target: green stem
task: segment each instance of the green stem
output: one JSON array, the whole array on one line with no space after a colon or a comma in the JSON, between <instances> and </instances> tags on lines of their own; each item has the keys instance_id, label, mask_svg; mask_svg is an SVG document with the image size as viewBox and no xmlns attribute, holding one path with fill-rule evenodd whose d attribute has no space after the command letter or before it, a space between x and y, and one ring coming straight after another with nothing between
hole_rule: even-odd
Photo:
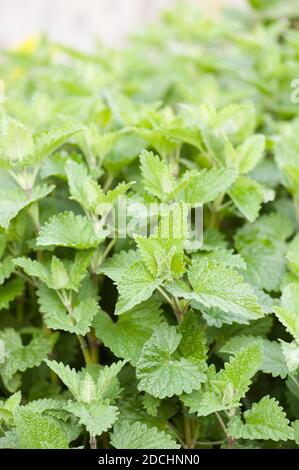
<instances>
[{"instance_id":1,"label":"green stem","mask_svg":"<svg viewBox=\"0 0 299 470\"><path fill-rule=\"evenodd\" d=\"M225 425L223 420L222 419L220 415L216 410L215 413L215 414L220 425L223 431L226 436L227 439L228 437L228 433Z\"/></svg>"},{"instance_id":2,"label":"green stem","mask_svg":"<svg viewBox=\"0 0 299 470\"><path fill-rule=\"evenodd\" d=\"M86 364L92 364L93 362L89 351L88 346L85 339L82 335L77 335L78 340L83 354L84 358Z\"/></svg>"},{"instance_id":3,"label":"green stem","mask_svg":"<svg viewBox=\"0 0 299 470\"><path fill-rule=\"evenodd\" d=\"M92 358L90 354L88 346L85 339L82 335L76 335L78 339L82 352L84 359L86 364L92 364ZM73 318L73 308L70 300L67 296L65 292L60 293L62 292L57 291L57 293L68 313L73 323L75 324L75 322Z\"/></svg>"},{"instance_id":4,"label":"green stem","mask_svg":"<svg viewBox=\"0 0 299 470\"><path fill-rule=\"evenodd\" d=\"M226 441L220 440L218 441L211 441L213 442L206 441L208 442L202 441L196 441L195 444L199 446L210 446L221 445Z\"/></svg>"},{"instance_id":5,"label":"green stem","mask_svg":"<svg viewBox=\"0 0 299 470\"><path fill-rule=\"evenodd\" d=\"M114 177L112 173L109 173L103 187L103 191L106 192L111 186L113 182L114 178Z\"/></svg>"},{"instance_id":6,"label":"green stem","mask_svg":"<svg viewBox=\"0 0 299 470\"><path fill-rule=\"evenodd\" d=\"M191 421L189 417L185 413L187 412L185 412L183 417L184 423L185 445L186 444L186 449L190 449L194 448L194 445L192 436Z\"/></svg>"},{"instance_id":7,"label":"green stem","mask_svg":"<svg viewBox=\"0 0 299 470\"><path fill-rule=\"evenodd\" d=\"M162 296L171 307L175 315L178 322L179 323L181 322L182 318L182 312L178 303L178 301L176 298L172 298L167 294L163 288L164 287L159 286L157 289L160 293Z\"/></svg>"}]
</instances>

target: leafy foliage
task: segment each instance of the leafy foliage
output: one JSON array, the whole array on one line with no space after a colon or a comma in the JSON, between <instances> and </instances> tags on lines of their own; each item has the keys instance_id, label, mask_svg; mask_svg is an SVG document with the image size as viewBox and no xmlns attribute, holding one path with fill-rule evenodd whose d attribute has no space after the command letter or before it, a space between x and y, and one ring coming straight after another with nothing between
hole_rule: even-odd
<instances>
[{"instance_id":1,"label":"leafy foliage","mask_svg":"<svg viewBox=\"0 0 299 470\"><path fill-rule=\"evenodd\" d=\"M101 47L88 54L40 37L14 51L1 51L0 150L0 448L21 449L75 448L162 449L217 447L295 448L299 443L299 158L298 88L295 80L298 69L299 17L295 0L250 1L246 13L227 12L223 17L208 20L191 4L179 4L162 16L161 20L133 37L122 51Z\"/></svg>"}]
</instances>

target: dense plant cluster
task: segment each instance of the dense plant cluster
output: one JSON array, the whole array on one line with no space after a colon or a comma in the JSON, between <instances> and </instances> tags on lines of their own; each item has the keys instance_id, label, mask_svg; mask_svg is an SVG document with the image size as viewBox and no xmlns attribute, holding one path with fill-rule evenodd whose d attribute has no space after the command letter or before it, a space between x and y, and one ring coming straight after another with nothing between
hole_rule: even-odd
<instances>
[{"instance_id":1,"label":"dense plant cluster","mask_svg":"<svg viewBox=\"0 0 299 470\"><path fill-rule=\"evenodd\" d=\"M251 0L252 8L245 13L230 12L214 22L186 4L164 14L159 24L149 27L131 39L127 48L113 51L99 44L94 53L85 53L45 39L29 40L18 49L1 52L0 181L0 448L9 448L195 448L252 448L295 447L299 442L299 150L299 107L292 84L297 77L299 60L299 37L296 2ZM108 236L107 207L118 207L120 196L126 200L126 213L131 219L151 204L164 203L164 208L151 235L135 229L125 237L116 229L114 237ZM203 205L203 238L188 239L186 205L194 211ZM150 221L143 219L143 229Z\"/></svg>"}]
</instances>

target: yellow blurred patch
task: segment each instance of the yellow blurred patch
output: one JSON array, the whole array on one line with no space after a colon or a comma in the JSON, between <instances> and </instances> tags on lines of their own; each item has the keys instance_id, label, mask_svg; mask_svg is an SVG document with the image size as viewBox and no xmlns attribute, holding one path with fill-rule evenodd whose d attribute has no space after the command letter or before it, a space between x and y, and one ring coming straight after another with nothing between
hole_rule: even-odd
<instances>
[{"instance_id":1,"label":"yellow blurred patch","mask_svg":"<svg viewBox=\"0 0 299 470\"><path fill-rule=\"evenodd\" d=\"M23 76L25 72L24 71L21 67L16 67L11 71L10 78L10 79L14 81L17 80Z\"/></svg>"},{"instance_id":2,"label":"yellow blurred patch","mask_svg":"<svg viewBox=\"0 0 299 470\"><path fill-rule=\"evenodd\" d=\"M15 51L20 52L27 54L31 54L37 49L38 41L38 37L34 36L30 36L24 41L18 45L15 49Z\"/></svg>"}]
</instances>

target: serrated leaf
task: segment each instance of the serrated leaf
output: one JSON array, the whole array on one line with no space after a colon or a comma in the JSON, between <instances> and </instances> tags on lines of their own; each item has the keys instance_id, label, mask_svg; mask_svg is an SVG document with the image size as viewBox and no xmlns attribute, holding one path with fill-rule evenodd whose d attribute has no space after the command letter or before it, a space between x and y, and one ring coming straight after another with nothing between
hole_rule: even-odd
<instances>
[{"instance_id":1,"label":"serrated leaf","mask_svg":"<svg viewBox=\"0 0 299 470\"><path fill-rule=\"evenodd\" d=\"M196 206L213 201L221 194L225 193L232 185L236 177L236 172L233 170L222 168L219 169L203 170L196 175L194 175L188 185L184 190L183 199L185 203L189 203Z\"/></svg>"},{"instance_id":2,"label":"serrated leaf","mask_svg":"<svg viewBox=\"0 0 299 470\"><path fill-rule=\"evenodd\" d=\"M244 417L245 423L243 424L239 416L234 417L229 423L228 428L228 432L234 439L270 439L274 441L280 440L285 441L289 439L294 440L294 434L292 429L289 425L289 421L286 417L286 415L275 399L265 395L259 402L252 405L252 408L244 413Z\"/></svg>"},{"instance_id":3,"label":"serrated leaf","mask_svg":"<svg viewBox=\"0 0 299 470\"><path fill-rule=\"evenodd\" d=\"M151 336L155 327L161 323L161 317L160 302L153 298L120 315L118 320L115 324L107 313L100 311L95 317L93 323L97 337L102 340L105 346L110 348L114 355L128 360L135 366L140 356L143 345Z\"/></svg>"},{"instance_id":4,"label":"serrated leaf","mask_svg":"<svg viewBox=\"0 0 299 470\"><path fill-rule=\"evenodd\" d=\"M68 448L68 440L66 434L63 429L58 420L52 417L39 414L28 410L24 409L19 411L16 417L16 432L20 448L27 449L59 449Z\"/></svg>"},{"instance_id":5,"label":"serrated leaf","mask_svg":"<svg viewBox=\"0 0 299 470\"><path fill-rule=\"evenodd\" d=\"M258 216L260 210L263 202L269 202L264 200L264 190L262 186L258 183L252 179L244 176L239 176L239 177L234 184L230 190L229 194L234 203L240 211L247 219L250 222L254 222ZM273 194L272 201L274 197Z\"/></svg>"},{"instance_id":6,"label":"serrated leaf","mask_svg":"<svg viewBox=\"0 0 299 470\"><path fill-rule=\"evenodd\" d=\"M290 284L284 288L281 299L281 306L275 306L273 309L277 317L287 330L295 339L295 340L299 341L299 284Z\"/></svg>"},{"instance_id":7,"label":"serrated leaf","mask_svg":"<svg viewBox=\"0 0 299 470\"><path fill-rule=\"evenodd\" d=\"M162 201L167 200L167 197L173 193L175 186L175 180L171 172L170 166L165 163L161 161L159 157L151 152L144 150L140 157L141 168L141 172L143 177L144 186L147 191L154 196L158 197Z\"/></svg>"},{"instance_id":8,"label":"serrated leaf","mask_svg":"<svg viewBox=\"0 0 299 470\"><path fill-rule=\"evenodd\" d=\"M280 376L280 377L285 379L288 374L288 369L286 365L286 361L284 357L281 345L276 341L271 341L258 336L248 336L242 335L240 336L233 336L224 346L223 345L219 351L221 353L225 353L234 354L245 346L256 343L257 339L261 339L263 353L262 356L261 370L265 373L269 373L274 377Z\"/></svg>"},{"instance_id":9,"label":"serrated leaf","mask_svg":"<svg viewBox=\"0 0 299 470\"><path fill-rule=\"evenodd\" d=\"M24 290L24 283L21 279L17 278L15 278L8 281L0 287L0 310L8 308L10 303L22 294Z\"/></svg>"},{"instance_id":10,"label":"serrated leaf","mask_svg":"<svg viewBox=\"0 0 299 470\"><path fill-rule=\"evenodd\" d=\"M40 262L39 261L24 257L17 257L19 258L14 258L13 263L14 261L15 266L20 267L25 271L25 273L32 277L35 277L39 279L47 285L51 286L51 281L50 274L46 266L44 265Z\"/></svg>"},{"instance_id":11,"label":"serrated leaf","mask_svg":"<svg viewBox=\"0 0 299 470\"><path fill-rule=\"evenodd\" d=\"M24 371L30 368L40 365L43 360L47 357L47 355L51 350L51 345L48 339L40 335L33 338L27 345L23 345L19 334L11 328L7 328L0 332L0 338L4 344L4 363L0 364L0 373L5 384L9 386L10 382L18 371Z\"/></svg>"},{"instance_id":12,"label":"serrated leaf","mask_svg":"<svg viewBox=\"0 0 299 470\"><path fill-rule=\"evenodd\" d=\"M240 400L247 392L253 376L259 369L262 359L262 346L260 341L257 339L255 343L246 346L236 353L235 357L230 360L230 362L225 363L224 368L217 373L212 368L209 372L207 385L203 389L184 398L189 407L191 412L197 412L198 416L206 416L216 411L226 410L238 407Z\"/></svg>"},{"instance_id":13,"label":"serrated leaf","mask_svg":"<svg viewBox=\"0 0 299 470\"><path fill-rule=\"evenodd\" d=\"M120 280L117 286L119 294L120 295L116 307L115 314L120 315L126 312L142 302L150 298L154 291L159 285L161 281L150 274L144 263L137 261L126 270Z\"/></svg>"},{"instance_id":14,"label":"serrated leaf","mask_svg":"<svg viewBox=\"0 0 299 470\"><path fill-rule=\"evenodd\" d=\"M187 215L186 207L180 204L176 204L169 210L168 214L162 217L160 222L154 233L147 238L146 237L138 236L135 238L140 256L146 267L153 277L162 279L171 278L178 278L185 272L184 253L183 248L185 240L187 237Z\"/></svg>"},{"instance_id":15,"label":"serrated leaf","mask_svg":"<svg viewBox=\"0 0 299 470\"><path fill-rule=\"evenodd\" d=\"M185 314L183 319L178 328L178 332L182 334L182 338L179 347L179 349L184 357L191 361L195 362L206 361L208 356L207 338L203 329L200 325L198 316L192 311L190 311Z\"/></svg>"},{"instance_id":16,"label":"serrated leaf","mask_svg":"<svg viewBox=\"0 0 299 470\"><path fill-rule=\"evenodd\" d=\"M45 286L41 286L38 290L38 301L40 306L40 310L44 315L44 319L46 324L49 328L58 329L85 336L90 330L94 316L98 313L99 307L95 298L86 298L74 304L68 311L61 301L55 291Z\"/></svg>"},{"instance_id":17,"label":"serrated leaf","mask_svg":"<svg viewBox=\"0 0 299 470\"><path fill-rule=\"evenodd\" d=\"M299 276L299 235L297 234L290 244L288 249L287 256L288 263L291 270L298 278Z\"/></svg>"},{"instance_id":18,"label":"serrated leaf","mask_svg":"<svg viewBox=\"0 0 299 470\"><path fill-rule=\"evenodd\" d=\"M4 117L2 121L0 128L1 145L0 146L0 157L6 159L12 164L22 163L22 161L32 153L33 149L33 141L31 133L24 125L15 119L8 117Z\"/></svg>"},{"instance_id":19,"label":"serrated leaf","mask_svg":"<svg viewBox=\"0 0 299 470\"><path fill-rule=\"evenodd\" d=\"M90 403L88 404L69 401L67 405L64 407L65 409L79 418L79 422L85 426L90 435L95 436L100 436L104 432L108 431L112 426L118 417L118 412L117 407L109 405L109 402L106 401L98 403Z\"/></svg>"},{"instance_id":20,"label":"serrated leaf","mask_svg":"<svg viewBox=\"0 0 299 470\"><path fill-rule=\"evenodd\" d=\"M27 193L20 188L0 190L0 226L1 226L7 229L9 225L11 220L15 218L20 211L35 202L46 197L49 193L53 191L54 186L41 185L39 186L35 186L30 194Z\"/></svg>"},{"instance_id":21,"label":"serrated leaf","mask_svg":"<svg viewBox=\"0 0 299 470\"><path fill-rule=\"evenodd\" d=\"M259 288L269 291L276 291L280 289L282 278L285 272L286 260L285 261L286 246L283 239L287 233L284 229L286 227L282 219L268 218L261 217L254 225L246 225L236 233L235 241L236 247L238 251L244 259L247 265L247 270L243 272L245 279ZM280 226L281 237L278 229L276 231L276 224L280 222Z\"/></svg>"},{"instance_id":22,"label":"serrated leaf","mask_svg":"<svg viewBox=\"0 0 299 470\"><path fill-rule=\"evenodd\" d=\"M139 422L132 424L124 422L115 426L112 434L111 435L111 445L117 449L179 449L180 447L169 435L162 431L158 431L156 427L149 427Z\"/></svg>"},{"instance_id":23,"label":"serrated leaf","mask_svg":"<svg viewBox=\"0 0 299 470\"><path fill-rule=\"evenodd\" d=\"M62 246L74 248L81 250L89 249L97 246L104 240L103 235L98 235L93 225L86 217L75 214L71 212L65 212L53 216L41 229L37 241L37 245L42 246Z\"/></svg>"},{"instance_id":24,"label":"serrated leaf","mask_svg":"<svg viewBox=\"0 0 299 470\"><path fill-rule=\"evenodd\" d=\"M201 385L206 379L204 372L205 368L205 361L195 361L186 358L177 351L182 338L181 334L177 333L175 327L170 327L166 324L162 324L156 329L150 339L144 344L140 358L137 364L136 374L139 380L138 389L146 392L156 397L161 399L175 395L180 395L184 392L189 393L193 390L199 389Z\"/></svg>"},{"instance_id":25,"label":"serrated leaf","mask_svg":"<svg viewBox=\"0 0 299 470\"><path fill-rule=\"evenodd\" d=\"M244 282L242 276L232 269L214 261L210 261L205 258L201 260L193 262L188 272L188 277L194 292L183 294L186 299L192 299L208 308L215 307L227 312L233 312L237 314L250 315L252 318L262 316L262 308L257 304L257 299L252 288Z\"/></svg>"},{"instance_id":26,"label":"serrated leaf","mask_svg":"<svg viewBox=\"0 0 299 470\"><path fill-rule=\"evenodd\" d=\"M59 126L50 128L47 130L42 132L35 137L35 149L34 154L32 159L32 163L37 164L49 156L63 144L71 137L84 129L82 126L77 124L65 122Z\"/></svg>"},{"instance_id":27,"label":"serrated leaf","mask_svg":"<svg viewBox=\"0 0 299 470\"><path fill-rule=\"evenodd\" d=\"M55 256L53 256L51 260L50 269L51 282L51 286L56 290L63 289L67 287L69 282L69 277L67 272L63 263L60 259Z\"/></svg>"},{"instance_id":28,"label":"serrated leaf","mask_svg":"<svg viewBox=\"0 0 299 470\"><path fill-rule=\"evenodd\" d=\"M104 193L100 187L97 183L88 173L86 166L83 165L71 160L69 160L65 166L65 170L67 175L70 192L72 198L77 201L80 205L88 210L95 212L97 204Z\"/></svg>"},{"instance_id":29,"label":"serrated leaf","mask_svg":"<svg viewBox=\"0 0 299 470\"><path fill-rule=\"evenodd\" d=\"M288 343L284 341L280 340L281 344L281 348L286 362L288 371L291 373L293 373L298 369L299 365L299 346L296 341L295 341Z\"/></svg>"},{"instance_id":30,"label":"serrated leaf","mask_svg":"<svg viewBox=\"0 0 299 470\"><path fill-rule=\"evenodd\" d=\"M14 263L12 262L12 258L11 256L7 256L1 261L0 262L0 287L4 282L4 281L10 277L10 276L14 271Z\"/></svg>"},{"instance_id":31,"label":"serrated leaf","mask_svg":"<svg viewBox=\"0 0 299 470\"><path fill-rule=\"evenodd\" d=\"M246 174L254 169L261 159L262 159L265 148L265 136L257 134L249 137L237 148L237 152L239 160L239 172Z\"/></svg>"},{"instance_id":32,"label":"serrated leaf","mask_svg":"<svg viewBox=\"0 0 299 470\"><path fill-rule=\"evenodd\" d=\"M125 271L138 260L140 256L138 252L133 250L127 251L121 251L115 254L110 258L106 260L104 264L98 269L98 274L103 273L115 282L119 282L121 279Z\"/></svg>"}]
</instances>

